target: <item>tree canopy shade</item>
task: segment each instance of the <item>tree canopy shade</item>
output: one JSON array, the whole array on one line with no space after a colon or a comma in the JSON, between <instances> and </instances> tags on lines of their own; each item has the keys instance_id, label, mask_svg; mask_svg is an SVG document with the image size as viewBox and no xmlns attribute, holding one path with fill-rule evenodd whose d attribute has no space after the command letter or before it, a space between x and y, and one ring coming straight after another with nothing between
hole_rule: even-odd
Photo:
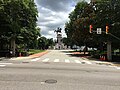
<instances>
[{"instance_id":1,"label":"tree canopy shade","mask_svg":"<svg viewBox=\"0 0 120 90\"><path fill-rule=\"evenodd\" d=\"M75 44L80 45L78 46L85 45L86 45L90 47L95 47L97 44L105 42L109 40L110 41L112 41L112 43L119 43L115 46L120 47L120 41L112 36L113 35L117 37L119 38L120 36L120 4L120 0L96 0L96 2L92 3L88 3L84 1L80 2L77 3L74 10L70 13L69 17L70 21L65 24L65 31L69 40ZM110 34L101 33L103 34L99 35L98 35L95 33L90 34L89 31L89 26L91 25L93 26L93 30L96 31L98 27L99 28L101 28L104 33L106 29L106 25L108 25ZM111 33L112 35L110 35Z\"/></svg>"},{"instance_id":2,"label":"tree canopy shade","mask_svg":"<svg viewBox=\"0 0 120 90\"><path fill-rule=\"evenodd\" d=\"M36 30L36 24L38 12L36 6L34 2L34 0L0 0L0 49L2 49L4 45L4 43L6 43L15 42L19 44L22 43L26 44L26 43L28 44L33 40L37 39L38 35L39 37L39 32L37 28ZM13 47L12 45L14 44L11 44L11 47Z\"/></svg>"}]
</instances>

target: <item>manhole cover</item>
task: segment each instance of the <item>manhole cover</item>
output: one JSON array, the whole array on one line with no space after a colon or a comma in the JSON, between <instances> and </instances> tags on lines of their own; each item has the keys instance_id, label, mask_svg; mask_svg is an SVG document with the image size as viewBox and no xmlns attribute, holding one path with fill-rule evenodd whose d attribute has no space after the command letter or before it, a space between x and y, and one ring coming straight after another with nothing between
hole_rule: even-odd
<instances>
[{"instance_id":1,"label":"manhole cover","mask_svg":"<svg viewBox=\"0 0 120 90\"><path fill-rule=\"evenodd\" d=\"M52 84L57 83L57 80L49 79L50 80L46 80L45 83Z\"/></svg>"}]
</instances>

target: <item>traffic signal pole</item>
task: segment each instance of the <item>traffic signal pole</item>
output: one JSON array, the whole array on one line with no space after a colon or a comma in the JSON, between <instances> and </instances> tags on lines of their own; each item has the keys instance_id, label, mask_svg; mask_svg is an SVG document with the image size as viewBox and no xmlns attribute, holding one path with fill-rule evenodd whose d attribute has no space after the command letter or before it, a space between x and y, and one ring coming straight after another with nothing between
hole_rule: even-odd
<instances>
[{"instance_id":1,"label":"traffic signal pole","mask_svg":"<svg viewBox=\"0 0 120 90\"><path fill-rule=\"evenodd\" d=\"M111 41L107 41L107 57L108 61L111 61L112 59L112 54L111 45Z\"/></svg>"},{"instance_id":2,"label":"traffic signal pole","mask_svg":"<svg viewBox=\"0 0 120 90\"><path fill-rule=\"evenodd\" d=\"M106 24L106 31L101 31L101 29L98 30L98 29L97 30L97 31L94 31L92 25L89 26L90 32L89 30L90 33L95 32L97 32L98 35L99 34L106 33L106 34L110 35L119 40L120 40L120 38L119 38L114 35L110 33L109 32L109 28ZM111 47L112 49L111 45L111 41L107 41L107 57L108 61L111 61L112 59L112 50ZM99 32L98 34L98 31L100 31Z\"/></svg>"}]
</instances>

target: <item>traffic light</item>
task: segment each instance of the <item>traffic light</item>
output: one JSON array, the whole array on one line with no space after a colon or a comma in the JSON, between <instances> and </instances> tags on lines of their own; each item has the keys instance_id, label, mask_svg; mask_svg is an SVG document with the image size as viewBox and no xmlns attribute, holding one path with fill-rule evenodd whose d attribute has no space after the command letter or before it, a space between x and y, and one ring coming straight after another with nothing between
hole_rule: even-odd
<instances>
[{"instance_id":1,"label":"traffic light","mask_svg":"<svg viewBox=\"0 0 120 90\"><path fill-rule=\"evenodd\" d=\"M108 25L106 25L106 34L108 34L108 29L109 29Z\"/></svg>"},{"instance_id":2,"label":"traffic light","mask_svg":"<svg viewBox=\"0 0 120 90\"><path fill-rule=\"evenodd\" d=\"M90 30L89 32L92 33L92 29L93 29L92 25L89 26Z\"/></svg>"}]
</instances>

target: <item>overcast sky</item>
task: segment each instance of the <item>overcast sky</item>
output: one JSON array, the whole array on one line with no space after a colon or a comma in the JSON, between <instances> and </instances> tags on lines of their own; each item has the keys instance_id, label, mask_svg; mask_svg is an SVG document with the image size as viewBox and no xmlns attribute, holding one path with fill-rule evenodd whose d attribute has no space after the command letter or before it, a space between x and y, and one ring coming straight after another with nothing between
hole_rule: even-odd
<instances>
[{"instance_id":1,"label":"overcast sky","mask_svg":"<svg viewBox=\"0 0 120 90\"><path fill-rule=\"evenodd\" d=\"M37 25L41 28L41 32L42 36L44 36L48 38L54 38L56 37L56 33L55 35L54 31L57 27L61 27L62 29L63 36L62 34L63 38L64 37L66 36L64 32L64 26L65 24L68 20L69 13L73 10L77 2L77 1L81 1L79 0L35 0L35 2L37 6L39 14L37 15L39 15ZM88 1L90 0L85 0Z\"/></svg>"}]
</instances>

